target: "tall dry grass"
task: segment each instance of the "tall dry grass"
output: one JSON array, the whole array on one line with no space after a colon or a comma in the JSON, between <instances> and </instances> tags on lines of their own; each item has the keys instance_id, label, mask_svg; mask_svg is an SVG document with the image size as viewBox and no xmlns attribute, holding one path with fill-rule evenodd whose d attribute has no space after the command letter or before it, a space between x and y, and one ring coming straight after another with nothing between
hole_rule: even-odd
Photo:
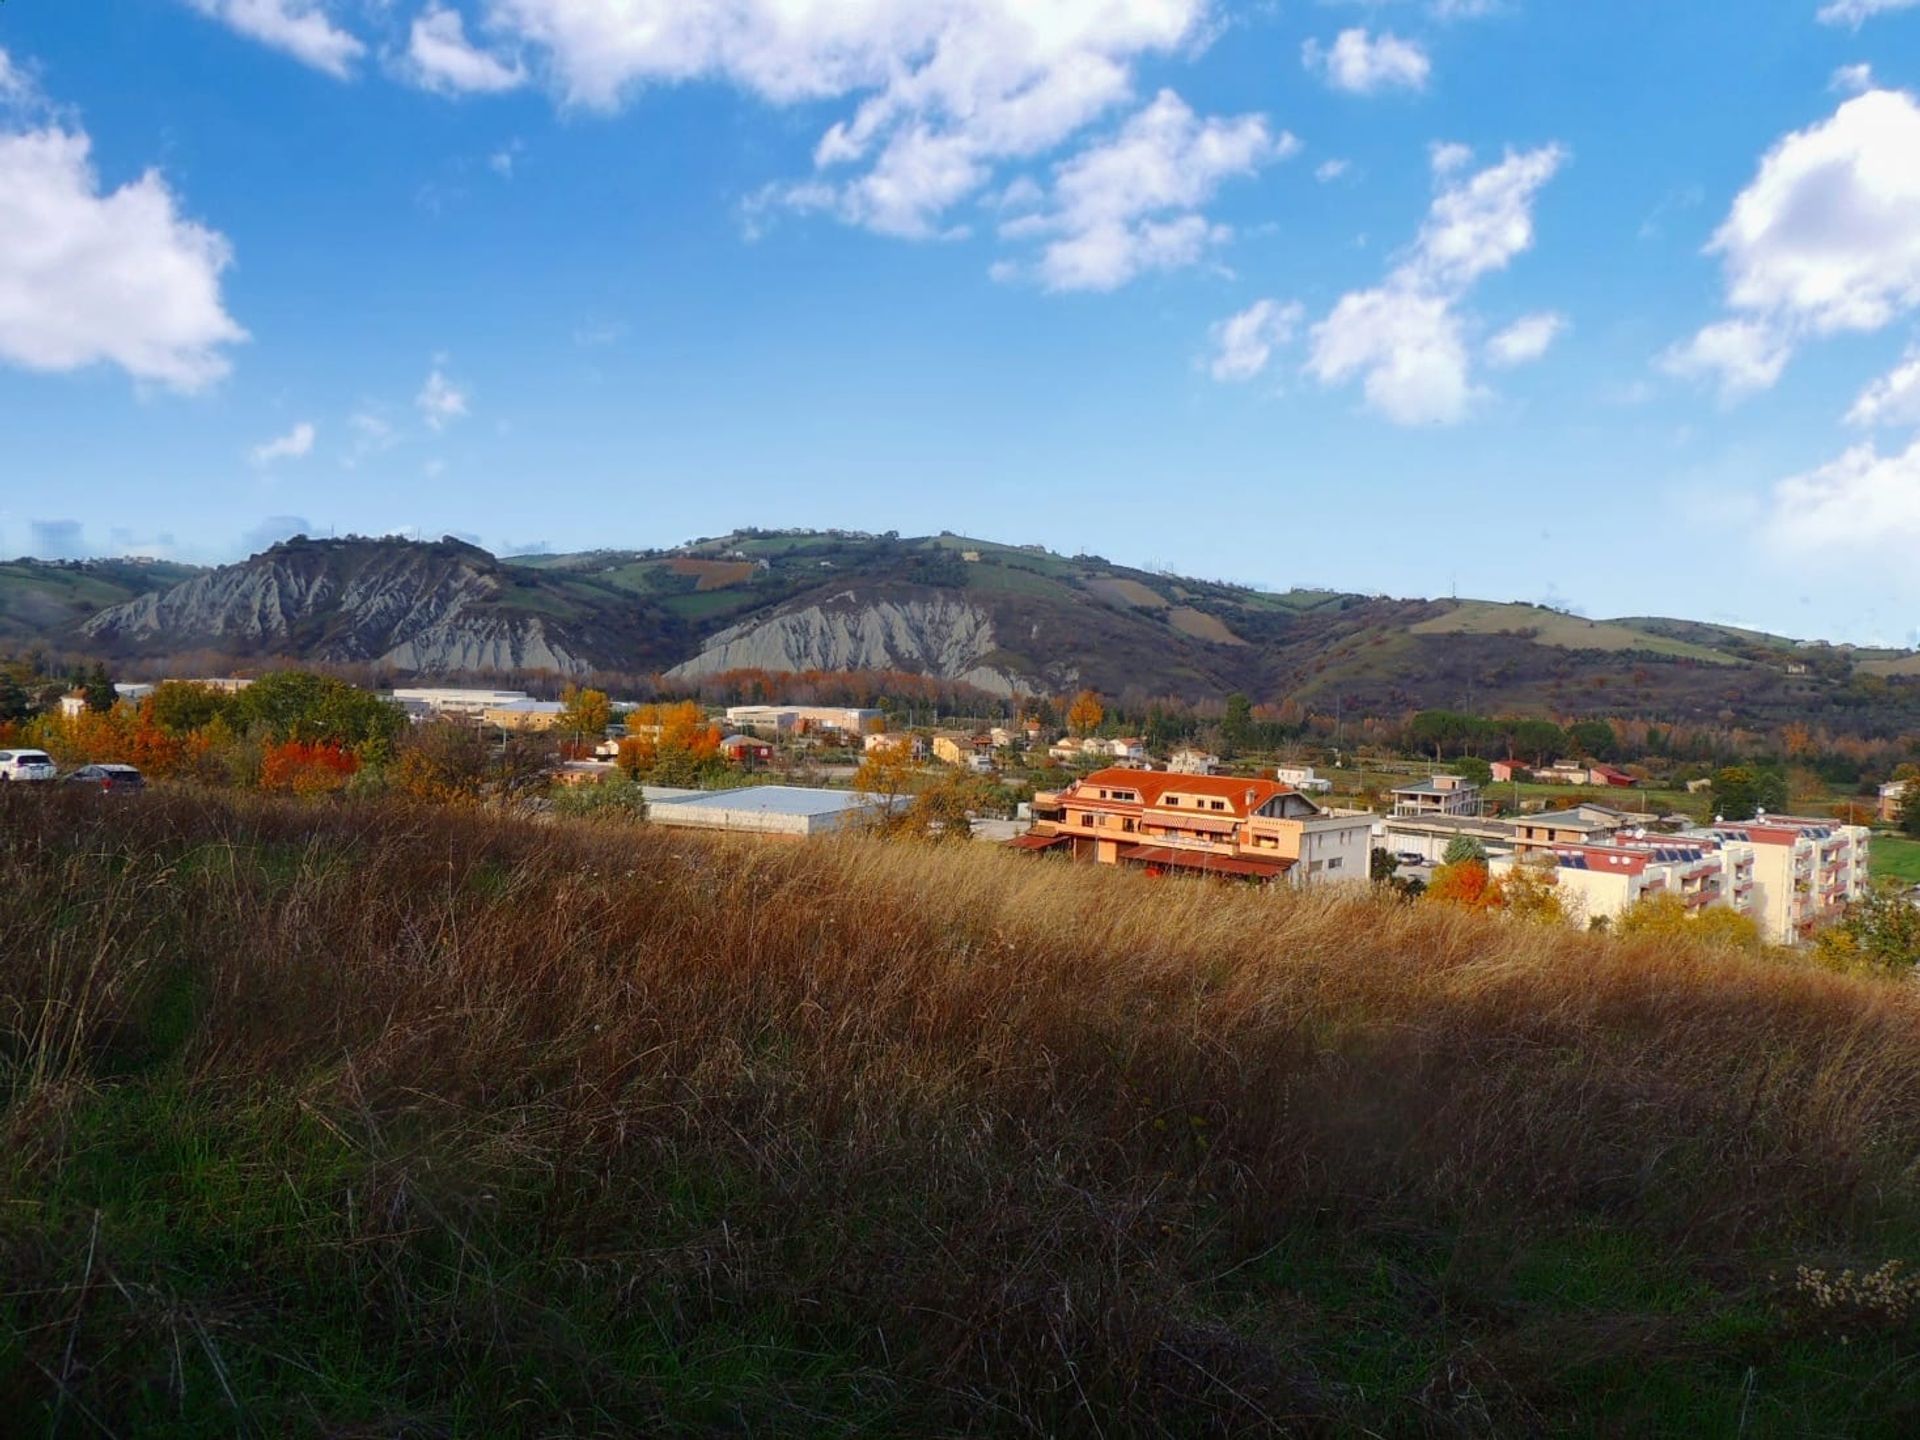
<instances>
[{"instance_id":1,"label":"tall dry grass","mask_svg":"<svg viewBox=\"0 0 1920 1440\"><path fill-rule=\"evenodd\" d=\"M592 1283L618 1316L643 1308L674 1347L769 1314L791 1350L828 1352L878 1430L1141 1434L1380 1425L1378 1400L1330 1377L1269 1257L1292 1244L1619 1227L1740 1292L1770 1255L1883 1258L1920 1233L1920 997L1911 989L1661 940L1627 942L1349 896L1259 892L1058 865L996 852L846 842L781 845L389 809L313 808L180 792L124 806L0 792L0 1053L15 1187L50 1184L81 1162L88 1105L132 1082L240 1110L278 1098L337 1142L350 1175L301 1196L311 1263L345 1267L369 1294L366 1319L422 1369L399 1388L434 1414L432 1359L543 1346L540 1290ZM1549 1351L1524 1345L1466 1388L1447 1382L1384 1418L1424 1432L1546 1427L1568 1398ZM663 1380L579 1357L593 1406L534 1395L508 1429L542 1413L580 1430L689 1425ZM62 1378L62 1329L22 1323L15 1344L25 1401L123 1415L146 1378L103 1362ZM485 1279L511 1249L534 1268L497 1283L479 1318L407 1268L431 1237ZM6 1235L16 1287L70 1285L75 1241L15 1223ZM1414 1285L1405 1323L1455 1338L1478 1325L1471 1297ZM794 1391L770 1401L758 1428L800 1434L840 1428Z\"/></svg>"}]
</instances>

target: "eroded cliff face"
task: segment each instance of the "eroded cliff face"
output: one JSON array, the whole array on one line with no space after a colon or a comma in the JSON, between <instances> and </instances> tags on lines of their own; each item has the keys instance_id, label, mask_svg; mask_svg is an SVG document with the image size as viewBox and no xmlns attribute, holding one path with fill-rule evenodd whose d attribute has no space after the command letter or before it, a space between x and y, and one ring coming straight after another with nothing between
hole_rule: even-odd
<instances>
[{"instance_id":1,"label":"eroded cliff face","mask_svg":"<svg viewBox=\"0 0 1920 1440\"><path fill-rule=\"evenodd\" d=\"M373 662L413 671L542 670L581 673L590 668L588 659L544 618L503 605L509 587L488 555L464 546L404 547L311 542L278 547L239 565L227 566L101 612L82 627L88 638L118 649L207 647L243 653L274 652L333 662Z\"/></svg>"},{"instance_id":2,"label":"eroded cliff face","mask_svg":"<svg viewBox=\"0 0 1920 1440\"><path fill-rule=\"evenodd\" d=\"M709 638L699 654L668 672L675 677L692 678L738 669L757 668L771 671L893 669L963 680L995 693L1010 694L1026 688L1023 678L990 661L999 648L992 616L983 608L958 595L931 594L923 598L861 598L846 592L722 630Z\"/></svg>"}]
</instances>

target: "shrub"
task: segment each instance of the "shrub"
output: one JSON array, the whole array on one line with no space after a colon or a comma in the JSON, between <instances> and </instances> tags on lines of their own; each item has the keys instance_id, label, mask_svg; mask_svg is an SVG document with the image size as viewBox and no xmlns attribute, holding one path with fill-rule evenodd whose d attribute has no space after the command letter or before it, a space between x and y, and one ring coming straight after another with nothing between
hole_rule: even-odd
<instances>
[{"instance_id":1,"label":"shrub","mask_svg":"<svg viewBox=\"0 0 1920 1440\"><path fill-rule=\"evenodd\" d=\"M263 790L288 792L307 797L336 793L344 789L359 767L359 761L353 754L334 744L289 741L267 747L262 755L259 784Z\"/></svg>"}]
</instances>

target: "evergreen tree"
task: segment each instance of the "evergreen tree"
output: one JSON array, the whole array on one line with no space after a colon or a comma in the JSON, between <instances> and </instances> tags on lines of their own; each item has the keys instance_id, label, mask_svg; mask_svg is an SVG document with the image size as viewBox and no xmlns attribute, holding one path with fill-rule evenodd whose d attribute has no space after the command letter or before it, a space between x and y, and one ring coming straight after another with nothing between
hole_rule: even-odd
<instances>
[{"instance_id":1,"label":"evergreen tree","mask_svg":"<svg viewBox=\"0 0 1920 1440\"><path fill-rule=\"evenodd\" d=\"M97 713L104 713L112 709L118 698L114 684L104 665L97 662L88 673L84 683L81 687L88 709Z\"/></svg>"}]
</instances>

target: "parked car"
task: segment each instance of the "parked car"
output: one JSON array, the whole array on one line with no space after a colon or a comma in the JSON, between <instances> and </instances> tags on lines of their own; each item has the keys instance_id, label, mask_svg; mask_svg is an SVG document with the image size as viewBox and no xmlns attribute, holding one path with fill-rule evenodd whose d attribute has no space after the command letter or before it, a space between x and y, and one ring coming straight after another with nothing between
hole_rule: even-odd
<instances>
[{"instance_id":1,"label":"parked car","mask_svg":"<svg viewBox=\"0 0 1920 1440\"><path fill-rule=\"evenodd\" d=\"M123 764L93 764L78 768L65 777L65 783L80 784L106 792L138 791L145 788L145 778L134 766Z\"/></svg>"},{"instance_id":2,"label":"parked car","mask_svg":"<svg viewBox=\"0 0 1920 1440\"><path fill-rule=\"evenodd\" d=\"M49 781L56 778L57 769L50 756L43 751L30 749L0 750L0 781Z\"/></svg>"}]
</instances>

